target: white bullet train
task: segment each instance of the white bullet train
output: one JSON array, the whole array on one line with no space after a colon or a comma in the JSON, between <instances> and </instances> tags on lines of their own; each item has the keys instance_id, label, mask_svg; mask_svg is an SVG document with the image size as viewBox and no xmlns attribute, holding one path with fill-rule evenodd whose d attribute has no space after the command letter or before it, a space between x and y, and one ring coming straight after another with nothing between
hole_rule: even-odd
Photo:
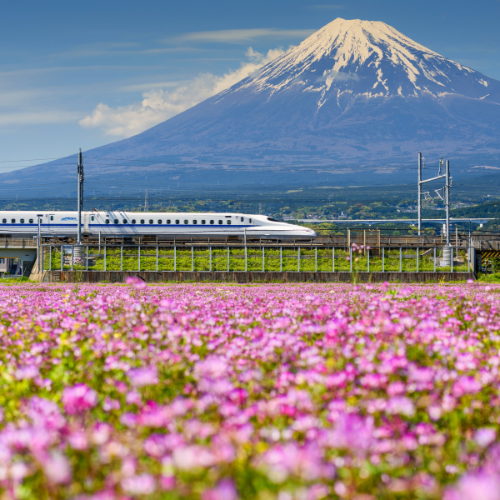
<instances>
[{"instance_id":1,"label":"white bullet train","mask_svg":"<svg viewBox=\"0 0 500 500\"><path fill-rule=\"evenodd\" d=\"M316 236L315 230L278 221L266 216L230 213L142 213L118 211L84 211L82 215L82 235L118 236L125 237L153 235L176 238L188 238L227 237L273 239L310 239ZM40 217L41 235L46 236L76 236L78 226L78 212L34 211L0 211L0 235L22 236L37 235Z\"/></svg>"}]
</instances>

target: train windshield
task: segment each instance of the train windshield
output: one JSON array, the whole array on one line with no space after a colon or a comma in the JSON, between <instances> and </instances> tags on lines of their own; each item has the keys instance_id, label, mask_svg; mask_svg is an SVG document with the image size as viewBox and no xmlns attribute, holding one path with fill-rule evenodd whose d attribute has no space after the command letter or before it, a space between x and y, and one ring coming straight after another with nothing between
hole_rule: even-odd
<instances>
[{"instance_id":1,"label":"train windshield","mask_svg":"<svg viewBox=\"0 0 500 500\"><path fill-rule=\"evenodd\" d=\"M279 221L273 218L269 217L266 219L269 221L275 222L279 222Z\"/></svg>"}]
</instances>

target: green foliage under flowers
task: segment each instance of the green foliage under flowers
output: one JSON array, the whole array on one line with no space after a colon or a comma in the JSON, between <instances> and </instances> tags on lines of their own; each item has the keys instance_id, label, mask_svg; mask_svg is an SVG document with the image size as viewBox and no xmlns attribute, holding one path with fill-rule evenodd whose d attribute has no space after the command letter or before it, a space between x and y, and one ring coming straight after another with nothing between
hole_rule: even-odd
<instances>
[{"instance_id":1,"label":"green foliage under flowers","mask_svg":"<svg viewBox=\"0 0 500 500\"><path fill-rule=\"evenodd\" d=\"M140 267L137 247L124 249L122 259L120 248L108 247L106 251L106 267L104 263L104 249L89 248L89 270L126 271L157 271L156 247L141 248ZM353 251L352 272L375 272L384 270L388 272L399 272L401 267L402 272L417 272L417 267L417 249L405 249L400 253L400 249L384 249L384 255L377 249ZM300 271L311 272L318 271L329 272L334 271L351 272L348 249L335 248L334 257L332 248L318 248L317 258L313 247L302 247L300 253ZM193 248L194 265L192 268L192 256L190 248L177 248L174 260L174 248L160 248L158 254L158 271L210 271L209 248ZM280 250L275 248L264 248L264 258L262 248L248 247L247 252L247 271L280 271ZM229 266L229 271L245 271L245 254L243 248L229 248L229 260L227 248L212 248L211 271L227 271ZM282 271L298 271L298 250L282 248ZM52 248L51 260L45 251L44 269L61 270L61 254L58 248ZM433 253L422 254L420 250L418 262L418 271L434 272ZM467 272L468 268L466 251L460 250L453 270L457 272ZM66 255L63 260L63 270L71 270L71 255ZM451 272L451 267L440 267L437 261L436 272ZM84 270L85 266L75 262L72 267L76 270ZM439 249L436 255L439 261Z\"/></svg>"}]
</instances>

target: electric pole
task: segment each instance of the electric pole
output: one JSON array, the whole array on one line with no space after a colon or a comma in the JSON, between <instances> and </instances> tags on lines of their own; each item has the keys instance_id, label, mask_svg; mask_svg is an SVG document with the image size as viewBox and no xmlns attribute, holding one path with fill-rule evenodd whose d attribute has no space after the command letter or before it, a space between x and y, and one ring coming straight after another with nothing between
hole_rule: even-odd
<instances>
[{"instance_id":1,"label":"electric pole","mask_svg":"<svg viewBox=\"0 0 500 500\"><path fill-rule=\"evenodd\" d=\"M422 155L419 151L418 156L418 234L420 237L421 233L421 204L422 184L421 185L422 178Z\"/></svg>"},{"instance_id":2,"label":"electric pole","mask_svg":"<svg viewBox=\"0 0 500 500\"><path fill-rule=\"evenodd\" d=\"M78 156L78 164L77 168L78 180L78 222L77 245L80 246L81 244L81 220L83 204L83 183L84 179L83 158L81 148L80 148Z\"/></svg>"},{"instance_id":3,"label":"electric pole","mask_svg":"<svg viewBox=\"0 0 500 500\"><path fill-rule=\"evenodd\" d=\"M441 158L439 165L439 171L437 176L429 179L422 180L422 167L426 168L425 167L425 162L422 161L422 157L421 153L418 153L418 219L418 234L421 235L421 203L422 185L426 183L435 181L444 178L446 183L445 188L445 194L444 201L447 208L447 224L449 224L449 198L446 197L447 190L447 186L450 186L449 178L449 161L447 161L446 166L446 173L441 175L441 166L443 162ZM446 201L448 198L448 202Z\"/></svg>"}]
</instances>

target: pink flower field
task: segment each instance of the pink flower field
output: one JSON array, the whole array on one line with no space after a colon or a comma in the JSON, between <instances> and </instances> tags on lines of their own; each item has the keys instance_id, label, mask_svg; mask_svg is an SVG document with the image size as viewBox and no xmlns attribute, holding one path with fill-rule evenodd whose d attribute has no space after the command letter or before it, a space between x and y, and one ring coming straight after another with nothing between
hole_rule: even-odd
<instances>
[{"instance_id":1,"label":"pink flower field","mask_svg":"<svg viewBox=\"0 0 500 500\"><path fill-rule=\"evenodd\" d=\"M500 288L472 284L415 286L289 285L241 286L217 285L190 285L148 286L139 282L127 285L13 285L0 288L0 420L0 499L126 499L279 500L444 498L448 500L500 500Z\"/></svg>"}]
</instances>

